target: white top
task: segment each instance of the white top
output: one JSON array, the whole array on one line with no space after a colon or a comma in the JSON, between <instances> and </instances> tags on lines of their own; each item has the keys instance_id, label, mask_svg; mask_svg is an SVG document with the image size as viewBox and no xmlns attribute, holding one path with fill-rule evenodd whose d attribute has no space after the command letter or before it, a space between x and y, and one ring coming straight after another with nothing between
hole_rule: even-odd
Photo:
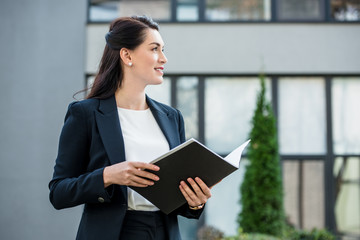
<instances>
[{"instance_id":1,"label":"white top","mask_svg":"<svg viewBox=\"0 0 360 240\"><path fill-rule=\"evenodd\" d=\"M118 108L118 113L124 140L126 161L150 162L165 153L169 151L169 146L167 141L156 121L150 109L142 110L134 110ZM157 211L159 209L132 189L128 188L128 210L151 211Z\"/></svg>"}]
</instances>

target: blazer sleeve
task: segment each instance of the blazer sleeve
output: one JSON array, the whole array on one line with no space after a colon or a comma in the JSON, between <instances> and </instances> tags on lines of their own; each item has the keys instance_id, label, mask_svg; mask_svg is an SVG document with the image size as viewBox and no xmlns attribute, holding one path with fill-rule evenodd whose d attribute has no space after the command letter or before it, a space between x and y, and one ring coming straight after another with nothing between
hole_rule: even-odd
<instances>
[{"instance_id":1,"label":"blazer sleeve","mask_svg":"<svg viewBox=\"0 0 360 240\"><path fill-rule=\"evenodd\" d=\"M76 206L85 203L89 203L110 202L111 196L104 187L103 176L103 172L104 168L97 169L93 171L87 171L87 166L89 161L90 133L88 120L92 116L87 116L86 112L83 108L81 102L75 102L70 104L66 115L64 125L60 136L58 154L54 169L53 178L49 184L50 193L49 197L51 202L56 209L66 208Z\"/></svg>"}]
</instances>

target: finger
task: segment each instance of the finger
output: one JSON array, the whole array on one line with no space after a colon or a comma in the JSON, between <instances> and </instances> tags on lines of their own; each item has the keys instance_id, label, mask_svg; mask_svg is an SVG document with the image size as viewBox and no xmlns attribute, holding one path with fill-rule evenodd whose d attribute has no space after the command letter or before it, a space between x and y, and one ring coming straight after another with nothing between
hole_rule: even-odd
<instances>
[{"instance_id":1,"label":"finger","mask_svg":"<svg viewBox=\"0 0 360 240\"><path fill-rule=\"evenodd\" d=\"M181 183L180 183L186 193L189 197L190 200L194 203L196 204L194 205L192 206L199 205L202 203L201 200L194 192L185 182L186 181L181 181Z\"/></svg>"},{"instance_id":2,"label":"finger","mask_svg":"<svg viewBox=\"0 0 360 240\"><path fill-rule=\"evenodd\" d=\"M198 177L195 178L196 183L200 186L201 190L206 196L208 198L212 197L211 196L210 188Z\"/></svg>"},{"instance_id":3,"label":"finger","mask_svg":"<svg viewBox=\"0 0 360 240\"><path fill-rule=\"evenodd\" d=\"M140 169L136 169L136 172L134 173L135 175L140 177L145 178L156 181L160 180L159 179L159 177L158 176L154 174Z\"/></svg>"},{"instance_id":4,"label":"finger","mask_svg":"<svg viewBox=\"0 0 360 240\"><path fill-rule=\"evenodd\" d=\"M195 204L187 193L181 183L179 186L179 188L185 199L190 206L194 206L197 204Z\"/></svg>"},{"instance_id":5,"label":"finger","mask_svg":"<svg viewBox=\"0 0 360 240\"><path fill-rule=\"evenodd\" d=\"M153 164L141 162L132 162L132 163L135 168L146 169L152 170L154 171L158 171L161 169L158 166Z\"/></svg>"},{"instance_id":6,"label":"finger","mask_svg":"<svg viewBox=\"0 0 360 240\"><path fill-rule=\"evenodd\" d=\"M129 183L134 183L143 185L150 186L154 185L154 182L144 178L136 176L132 176L130 180L132 181Z\"/></svg>"},{"instance_id":7,"label":"finger","mask_svg":"<svg viewBox=\"0 0 360 240\"><path fill-rule=\"evenodd\" d=\"M188 178L187 180L195 192L197 196L203 196L204 194L202 190L202 188L201 190L199 186L192 178Z\"/></svg>"}]
</instances>

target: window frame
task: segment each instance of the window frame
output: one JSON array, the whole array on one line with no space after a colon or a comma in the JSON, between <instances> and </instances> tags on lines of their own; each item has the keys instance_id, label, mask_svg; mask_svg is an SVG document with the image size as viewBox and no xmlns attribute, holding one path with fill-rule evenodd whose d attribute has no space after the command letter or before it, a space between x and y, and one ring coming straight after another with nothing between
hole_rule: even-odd
<instances>
[{"instance_id":1,"label":"window frame","mask_svg":"<svg viewBox=\"0 0 360 240\"><path fill-rule=\"evenodd\" d=\"M270 0L271 7L270 8L270 20L244 20L212 21L206 20L205 16L206 6L206 0L198 0L197 4L198 10L198 17L199 17L197 21L188 20L180 21L177 20L177 6L181 5L181 3L178 3L177 0L170 0L170 20L163 20L153 19L160 23L177 23L181 24L192 23L212 23L216 24L229 23L273 23L277 23L281 24L286 23L320 23L343 24L359 24L360 20L350 21L341 21L332 19L331 14L331 0L320 0L320 11L322 16L323 17L317 20L315 19L294 19L278 20L278 11L279 7L278 0ZM106 21L91 21L90 14L91 0L87 0L87 24L93 24L110 23L112 20Z\"/></svg>"}]
</instances>

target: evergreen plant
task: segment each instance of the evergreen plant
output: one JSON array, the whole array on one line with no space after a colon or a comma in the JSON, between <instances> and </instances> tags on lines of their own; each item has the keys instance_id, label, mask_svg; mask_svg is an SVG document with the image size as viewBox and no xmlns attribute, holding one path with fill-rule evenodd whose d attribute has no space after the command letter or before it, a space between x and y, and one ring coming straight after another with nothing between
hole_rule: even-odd
<instances>
[{"instance_id":1,"label":"evergreen plant","mask_svg":"<svg viewBox=\"0 0 360 240\"><path fill-rule=\"evenodd\" d=\"M249 163L246 167L246 170L243 182L240 188L241 194L241 202L242 209L238 217L238 223L243 232L252 233L258 233L267 234L275 236L281 236L285 223L283 205L283 197L281 171L279 159L276 123L271 104L265 97L266 90L264 76L260 76L261 89L257 97L257 106L252 121L252 129L250 133L251 142L247 152Z\"/></svg>"}]
</instances>

